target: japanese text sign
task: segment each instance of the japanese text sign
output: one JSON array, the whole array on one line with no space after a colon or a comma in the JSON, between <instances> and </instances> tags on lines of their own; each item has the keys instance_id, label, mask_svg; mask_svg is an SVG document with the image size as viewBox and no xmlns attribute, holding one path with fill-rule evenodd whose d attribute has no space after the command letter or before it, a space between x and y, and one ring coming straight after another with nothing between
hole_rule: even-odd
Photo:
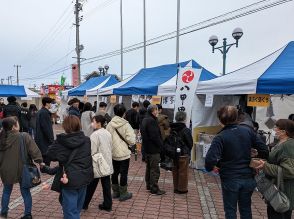
<instances>
[{"instance_id":1,"label":"japanese text sign","mask_svg":"<svg viewBox=\"0 0 294 219\"><path fill-rule=\"evenodd\" d=\"M247 95L247 106L262 107L268 107L270 104L270 95L266 94L249 94L251 95Z\"/></svg>"}]
</instances>

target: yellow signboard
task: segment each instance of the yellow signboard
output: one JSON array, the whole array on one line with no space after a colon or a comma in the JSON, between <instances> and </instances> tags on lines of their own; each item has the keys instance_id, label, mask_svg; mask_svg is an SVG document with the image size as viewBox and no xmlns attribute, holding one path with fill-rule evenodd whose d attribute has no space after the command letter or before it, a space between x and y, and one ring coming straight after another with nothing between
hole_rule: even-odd
<instances>
[{"instance_id":1,"label":"yellow signboard","mask_svg":"<svg viewBox=\"0 0 294 219\"><path fill-rule=\"evenodd\" d=\"M251 95L247 95L247 106L260 107L268 107L270 104L270 95L266 94L249 94Z\"/></svg>"},{"instance_id":2,"label":"yellow signboard","mask_svg":"<svg viewBox=\"0 0 294 219\"><path fill-rule=\"evenodd\" d=\"M116 102L116 95L111 95L110 98L110 103L115 104Z\"/></svg>"},{"instance_id":3,"label":"yellow signboard","mask_svg":"<svg viewBox=\"0 0 294 219\"><path fill-rule=\"evenodd\" d=\"M152 98L151 103L155 105L156 104L161 104L161 96L152 96Z\"/></svg>"}]
</instances>

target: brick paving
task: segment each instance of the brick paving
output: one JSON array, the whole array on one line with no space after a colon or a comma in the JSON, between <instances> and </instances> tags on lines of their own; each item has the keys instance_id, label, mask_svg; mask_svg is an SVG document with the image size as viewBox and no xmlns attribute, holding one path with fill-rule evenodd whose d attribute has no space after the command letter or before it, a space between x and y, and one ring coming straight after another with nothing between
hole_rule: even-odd
<instances>
[{"instance_id":1,"label":"brick paving","mask_svg":"<svg viewBox=\"0 0 294 219\"><path fill-rule=\"evenodd\" d=\"M141 162L139 155L137 162L132 156L131 160L128 181L129 189L133 194L133 198L124 202L120 202L117 200L113 200L113 208L112 212L105 212L98 209L98 204L102 203L102 190L100 182L87 211L83 211L81 215L81 219L110 218L116 219L131 218L157 219L184 218L190 219L201 218L209 219L220 218L225 218L224 214L220 184L219 178L193 169L189 169L189 182L188 186L189 192L186 194L173 194L172 173L161 169L161 174L159 184L160 188L168 192L162 196L154 196L149 194L146 190L144 181L145 163ZM58 201L58 193L48 190L44 190L39 186L32 189L33 203L33 209L32 213L34 218L39 219L62 219L62 210ZM20 218L23 214L24 208L18 185L15 185L11 198L9 215L9 218ZM254 193L252 206L253 218L259 219L266 218L266 206L257 193ZM42 181L52 182L53 177L43 174ZM54 129L59 133L61 129ZM2 184L0 184L0 191L2 191Z\"/></svg>"}]
</instances>

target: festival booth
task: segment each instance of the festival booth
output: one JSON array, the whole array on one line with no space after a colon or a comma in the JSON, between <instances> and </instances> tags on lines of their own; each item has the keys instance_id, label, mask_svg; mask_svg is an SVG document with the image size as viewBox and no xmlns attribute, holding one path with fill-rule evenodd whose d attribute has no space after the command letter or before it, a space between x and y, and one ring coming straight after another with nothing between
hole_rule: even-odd
<instances>
[{"instance_id":1,"label":"festival booth","mask_svg":"<svg viewBox=\"0 0 294 219\"><path fill-rule=\"evenodd\" d=\"M91 90L94 89L98 90L97 89L105 87L110 86L118 82L114 75L109 75L107 76L102 76L90 78L90 79L79 85L79 86L69 90L63 92L63 95L74 96L83 96L87 94L88 95L97 95L97 91L96 93L86 92Z\"/></svg>"},{"instance_id":2,"label":"festival booth","mask_svg":"<svg viewBox=\"0 0 294 219\"><path fill-rule=\"evenodd\" d=\"M284 104L281 99L281 95L283 95L283 99L287 99L288 103L294 101L294 98L287 95L294 94L294 42L287 43L287 45L258 61L228 74L208 81L199 82L194 99L194 103L192 111L192 123L194 130L194 136L197 142L196 147L196 168L204 168L204 158L212 138L220 129L218 120L216 116L216 112L220 107L228 104L233 105L246 105L256 107L256 120L262 129L267 127L268 130L273 126L274 122L273 118L275 113L273 109L283 108L283 114L279 115L276 114L276 118L287 118L290 113L293 113L293 107L286 117L285 108L280 106ZM246 97L247 101L245 102L240 101L240 97ZM201 132L205 133L201 137ZM272 105L276 103L281 105Z\"/></svg>"},{"instance_id":3,"label":"festival booth","mask_svg":"<svg viewBox=\"0 0 294 219\"><path fill-rule=\"evenodd\" d=\"M178 69L178 64L169 64L150 68L146 68L142 69L130 77L112 86L106 87L98 90L98 95L111 95L113 94L118 95L153 95L170 96L175 95L176 81ZM179 67L185 67L189 64L191 68L203 68L202 72L200 76L200 81L210 80L217 77L215 75L202 67L196 62L193 60L183 62L179 63Z\"/></svg>"}]
</instances>

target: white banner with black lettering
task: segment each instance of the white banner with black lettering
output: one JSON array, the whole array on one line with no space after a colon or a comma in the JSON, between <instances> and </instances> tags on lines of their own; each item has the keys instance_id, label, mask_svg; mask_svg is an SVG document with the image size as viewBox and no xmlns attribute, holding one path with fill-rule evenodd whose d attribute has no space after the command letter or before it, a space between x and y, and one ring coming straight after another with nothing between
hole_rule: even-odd
<instances>
[{"instance_id":1,"label":"white banner with black lettering","mask_svg":"<svg viewBox=\"0 0 294 219\"><path fill-rule=\"evenodd\" d=\"M190 120L194 97L199 80L202 69L195 69L191 67L180 68L178 75L176 93L175 110L174 112L182 111L187 113L187 117L186 124L188 128L190 125Z\"/></svg>"}]
</instances>

